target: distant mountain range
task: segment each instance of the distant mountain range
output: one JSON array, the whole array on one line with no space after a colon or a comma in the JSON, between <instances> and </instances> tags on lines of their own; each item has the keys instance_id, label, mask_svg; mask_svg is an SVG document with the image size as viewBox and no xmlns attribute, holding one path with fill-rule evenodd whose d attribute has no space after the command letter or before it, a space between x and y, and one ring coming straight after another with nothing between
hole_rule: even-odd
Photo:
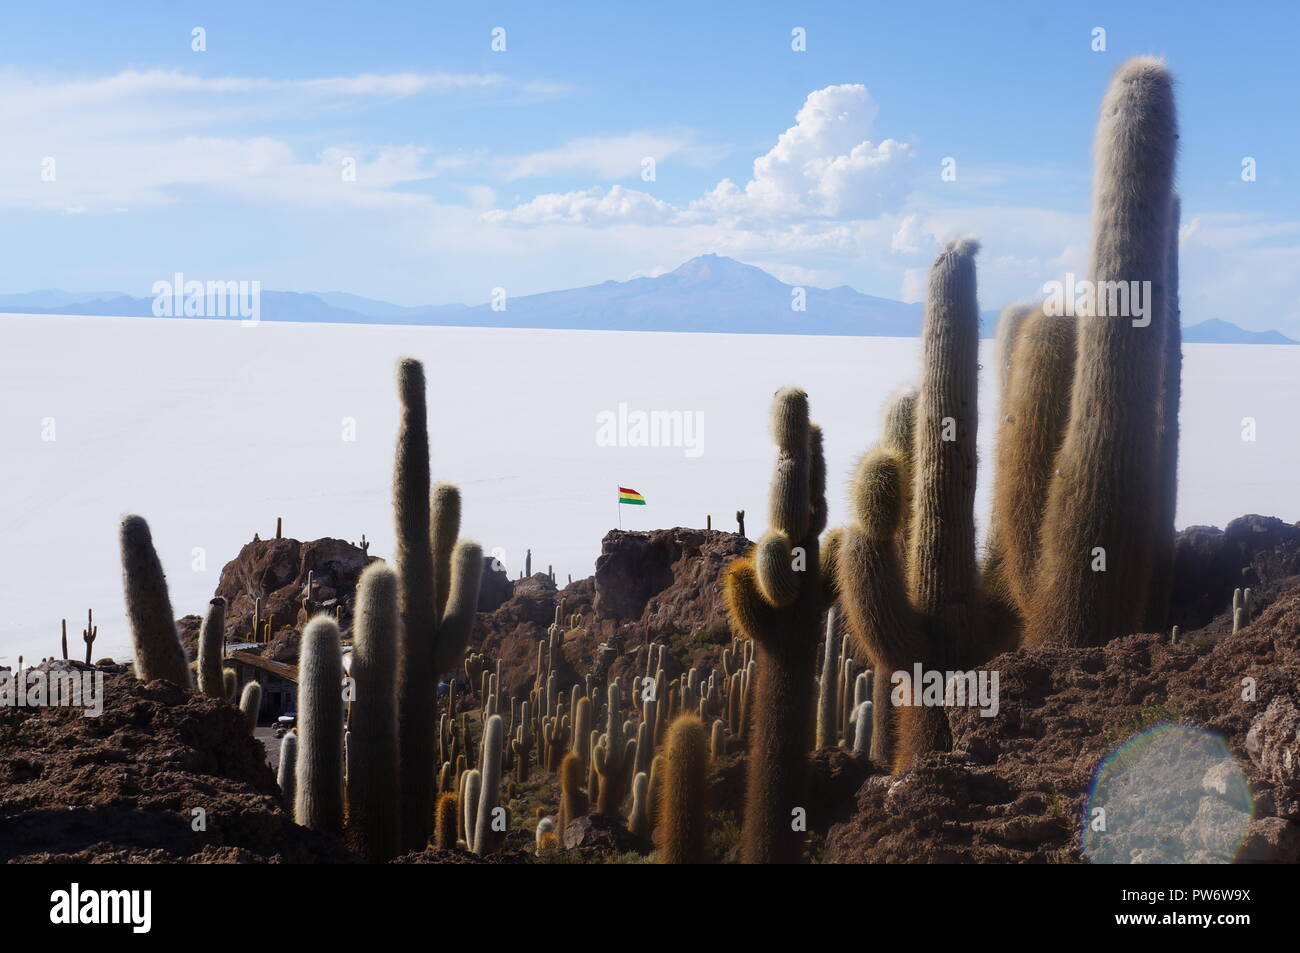
<instances>
[{"instance_id":1,"label":"distant mountain range","mask_svg":"<svg viewBox=\"0 0 1300 953\"><path fill-rule=\"evenodd\" d=\"M262 291L261 318L268 321L379 324L409 324L515 328L883 336L907 337L920 335L923 306L862 294L847 286L828 289L790 286L759 268L722 256L707 254L692 259L666 274L506 299L503 311L488 305L453 304L410 307L341 292L306 293ZM153 316L153 299L108 292L76 294L53 290L0 296L0 311L30 313ZM1217 318L1184 329L1184 340L1190 343L1236 343L1299 344L1276 331L1250 332ZM981 312L983 336L992 337L999 313Z\"/></svg>"}]
</instances>

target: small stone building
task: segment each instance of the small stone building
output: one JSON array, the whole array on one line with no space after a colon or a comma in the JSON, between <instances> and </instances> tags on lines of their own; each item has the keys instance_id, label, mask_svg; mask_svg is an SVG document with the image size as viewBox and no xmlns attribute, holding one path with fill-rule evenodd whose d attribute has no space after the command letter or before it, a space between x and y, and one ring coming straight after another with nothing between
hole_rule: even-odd
<instances>
[{"instance_id":1,"label":"small stone building","mask_svg":"<svg viewBox=\"0 0 1300 953\"><path fill-rule=\"evenodd\" d=\"M236 672L238 683L236 698L242 692L245 685L254 681L261 685L262 699L258 719L259 723L273 723L280 715L296 711L298 665L274 661L248 651L239 649L229 652L223 664Z\"/></svg>"}]
</instances>

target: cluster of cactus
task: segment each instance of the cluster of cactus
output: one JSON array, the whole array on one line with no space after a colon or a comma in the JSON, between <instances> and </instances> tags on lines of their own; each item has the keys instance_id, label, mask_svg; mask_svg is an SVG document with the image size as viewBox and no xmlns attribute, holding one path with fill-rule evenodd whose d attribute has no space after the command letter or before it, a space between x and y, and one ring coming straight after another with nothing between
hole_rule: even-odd
<instances>
[{"instance_id":1,"label":"cluster of cactus","mask_svg":"<svg viewBox=\"0 0 1300 953\"><path fill-rule=\"evenodd\" d=\"M401 846L418 851L427 845L433 813L434 743L437 725L436 688L439 676L459 664L465 650L476 608L483 561L481 546L468 540L457 541L460 522L460 494L455 487L445 483L431 489L424 369L420 362L410 358L399 361L397 378L401 412L393 483L400 625L397 675Z\"/></svg>"},{"instance_id":2,"label":"cluster of cactus","mask_svg":"<svg viewBox=\"0 0 1300 953\"><path fill-rule=\"evenodd\" d=\"M873 668L872 756L904 768L914 755L949 744L947 720L940 706L890 706L888 680L895 671L969 669L1014 645L1094 645L1148 626L1163 628L1167 611L1176 466L1179 347L1176 289L1177 209L1171 190L1176 135L1170 78L1161 63L1142 58L1123 65L1105 96L1098 133L1092 281L1151 281L1151 322L1145 326L1128 316L1060 317L1040 307L1009 307L1000 323L997 347L1002 405L997 441L992 515L983 565L978 565L973 532L979 319L975 288L975 242L965 239L946 246L932 269L924 324L922 379L915 397L905 394L888 407L881 441L859 463L850 496L855 521L836 538L836 583L850 628Z\"/></svg>"},{"instance_id":3,"label":"cluster of cactus","mask_svg":"<svg viewBox=\"0 0 1300 953\"><path fill-rule=\"evenodd\" d=\"M1232 602L1232 633L1236 633L1241 629L1251 624L1253 620L1255 610L1254 605L1253 592L1251 588L1238 588L1234 590Z\"/></svg>"}]
</instances>

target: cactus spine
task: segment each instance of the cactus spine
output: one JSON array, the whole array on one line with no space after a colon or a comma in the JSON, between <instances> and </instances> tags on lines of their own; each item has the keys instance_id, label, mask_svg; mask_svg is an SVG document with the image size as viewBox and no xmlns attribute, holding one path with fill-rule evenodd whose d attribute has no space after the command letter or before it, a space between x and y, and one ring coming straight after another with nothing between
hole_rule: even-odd
<instances>
[{"instance_id":1,"label":"cactus spine","mask_svg":"<svg viewBox=\"0 0 1300 953\"><path fill-rule=\"evenodd\" d=\"M658 862L665 864L696 864L705 862L707 850L707 772L708 742L704 725L696 715L687 712L674 720L669 729L664 756L664 773L655 828Z\"/></svg>"},{"instance_id":2,"label":"cactus spine","mask_svg":"<svg viewBox=\"0 0 1300 953\"><path fill-rule=\"evenodd\" d=\"M302 826L333 833L341 833L343 817L343 748L342 671L339 630L335 621L327 616L318 616L308 623L303 634L300 653L298 715L298 744L294 820Z\"/></svg>"},{"instance_id":3,"label":"cactus spine","mask_svg":"<svg viewBox=\"0 0 1300 953\"><path fill-rule=\"evenodd\" d=\"M1078 349L1067 429L1055 465L1044 520L1039 574L1024 633L1027 645L1091 646L1136 631L1144 620L1148 597L1153 514L1159 510L1153 448L1157 440L1157 413L1167 317L1164 306L1170 200L1177 136L1171 77L1161 62L1150 58L1134 58L1119 68L1103 101L1097 134L1093 219L1092 281L1112 283L1151 281L1150 324L1136 327L1130 316L1085 316L1079 322Z\"/></svg>"},{"instance_id":4,"label":"cactus spine","mask_svg":"<svg viewBox=\"0 0 1300 953\"><path fill-rule=\"evenodd\" d=\"M363 571L358 582L353 631L353 650L350 671L355 693L349 721L352 739L346 789L348 822L345 837L348 847L372 863L385 862L396 855L399 841L398 821L396 700L394 692L398 630L397 577L391 566L376 561Z\"/></svg>"},{"instance_id":5,"label":"cactus spine","mask_svg":"<svg viewBox=\"0 0 1300 953\"><path fill-rule=\"evenodd\" d=\"M807 394L793 387L776 393L772 415L773 436L779 451L769 499L770 529L747 555L731 562L723 582L731 624L753 641L758 656L750 709L746 711L749 746L742 854L745 863L793 863L802 859L802 833L792 829L792 811L806 805L807 743L811 735L812 697L819 626L824 597L818 537L825 524L824 469L819 428L809 422Z\"/></svg>"},{"instance_id":6,"label":"cactus spine","mask_svg":"<svg viewBox=\"0 0 1300 953\"><path fill-rule=\"evenodd\" d=\"M226 600L221 597L211 599L200 629L198 648L198 690L204 694L218 698L223 697L225 692L222 673L222 654L224 639L226 608Z\"/></svg>"},{"instance_id":7,"label":"cactus spine","mask_svg":"<svg viewBox=\"0 0 1300 953\"><path fill-rule=\"evenodd\" d=\"M424 370L420 362L409 358L398 363L397 382L402 406L393 483L400 622L398 686L398 717L400 752L400 841L407 850L423 850L428 838L433 805L434 743L437 722L435 688L439 674L457 664L466 644L476 608L482 561L481 547L467 541L456 544L460 519L460 499L455 486L439 485L430 498L430 474Z\"/></svg>"},{"instance_id":8,"label":"cactus spine","mask_svg":"<svg viewBox=\"0 0 1300 953\"><path fill-rule=\"evenodd\" d=\"M143 681L163 678L187 689L192 685L185 651L177 633L164 572L154 547L149 526L141 516L129 515L122 520L119 533L127 617L133 641L136 676Z\"/></svg>"}]
</instances>

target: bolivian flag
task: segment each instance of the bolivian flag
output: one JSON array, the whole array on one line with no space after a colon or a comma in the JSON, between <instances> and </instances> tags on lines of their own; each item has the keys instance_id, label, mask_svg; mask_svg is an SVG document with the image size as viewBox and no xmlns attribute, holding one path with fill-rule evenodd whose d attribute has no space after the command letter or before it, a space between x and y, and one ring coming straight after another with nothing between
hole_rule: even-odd
<instances>
[{"instance_id":1,"label":"bolivian flag","mask_svg":"<svg viewBox=\"0 0 1300 953\"><path fill-rule=\"evenodd\" d=\"M619 487L619 503L631 505L645 505L646 501L643 495L632 489L623 487Z\"/></svg>"}]
</instances>

